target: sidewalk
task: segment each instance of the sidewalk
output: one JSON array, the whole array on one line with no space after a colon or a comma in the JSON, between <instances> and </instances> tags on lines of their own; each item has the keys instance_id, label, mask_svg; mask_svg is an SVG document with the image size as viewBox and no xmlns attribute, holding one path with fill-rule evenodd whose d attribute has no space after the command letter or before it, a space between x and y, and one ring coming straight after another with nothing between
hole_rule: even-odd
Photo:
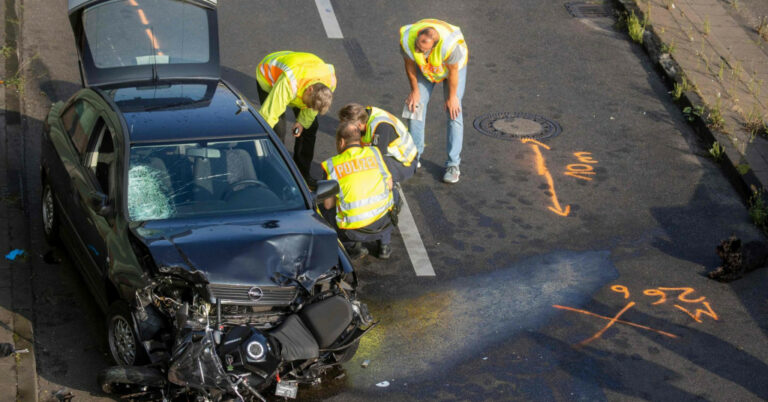
<instances>
[{"instance_id":1,"label":"sidewalk","mask_svg":"<svg viewBox=\"0 0 768 402\"><path fill-rule=\"evenodd\" d=\"M694 120L709 147L714 140L725 147L723 169L736 180L734 184L744 197L750 197L755 188L766 188L768 184L768 135L765 124L768 117L768 26L763 39L756 30L760 17L768 11L768 6L756 0L616 0L628 12L633 12L647 22L643 45L654 62L658 62L677 89L681 90L678 94L685 114Z\"/></svg>"},{"instance_id":2,"label":"sidewalk","mask_svg":"<svg viewBox=\"0 0 768 402\"><path fill-rule=\"evenodd\" d=\"M35 353L32 328L31 289L31 276L28 261L22 257L10 262L4 256L14 249L28 249L29 238L23 235L27 220L25 209L24 157L22 129L22 103L19 89L24 87L19 75L20 21L18 17L19 1L5 1L0 7L0 19L3 23L4 32L2 61L0 65L0 78L5 82L0 88L0 342L12 343L17 350L28 349L29 353L0 358L0 401L33 401L38 399Z\"/></svg>"}]
</instances>

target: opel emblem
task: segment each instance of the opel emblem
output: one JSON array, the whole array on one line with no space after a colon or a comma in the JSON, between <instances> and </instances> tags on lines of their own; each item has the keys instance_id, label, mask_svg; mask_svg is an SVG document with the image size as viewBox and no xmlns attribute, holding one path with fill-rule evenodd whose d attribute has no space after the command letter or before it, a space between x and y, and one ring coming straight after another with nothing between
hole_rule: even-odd
<instances>
[{"instance_id":1,"label":"opel emblem","mask_svg":"<svg viewBox=\"0 0 768 402\"><path fill-rule=\"evenodd\" d=\"M263 292L261 288L257 287L253 287L248 290L248 295L249 299L253 301L257 301L261 299L263 295Z\"/></svg>"}]
</instances>

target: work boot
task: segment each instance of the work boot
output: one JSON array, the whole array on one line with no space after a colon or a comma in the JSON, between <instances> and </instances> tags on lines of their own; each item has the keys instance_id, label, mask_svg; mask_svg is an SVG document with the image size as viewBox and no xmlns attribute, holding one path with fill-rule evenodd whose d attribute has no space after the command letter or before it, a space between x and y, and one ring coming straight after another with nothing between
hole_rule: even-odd
<instances>
[{"instance_id":1,"label":"work boot","mask_svg":"<svg viewBox=\"0 0 768 402\"><path fill-rule=\"evenodd\" d=\"M383 244L379 241L379 249L378 258L384 260L389 259L392 253L391 245L387 244Z\"/></svg>"},{"instance_id":2,"label":"work boot","mask_svg":"<svg viewBox=\"0 0 768 402\"><path fill-rule=\"evenodd\" d=\"M369 254L368 249L363 246L361 242L355 242L353 246L347 248L347 252L349 256L352 260L357 260L362 258Z\"/></svg>"},{"instance_id":3,"label":"work boot","mask_svg":"<svg viewBox=\"0 0 768 402\"><path fill-rule=\"evenodd\" d=\"M443 180L446 184L447 183L453 184L458 182L459 181L460 171L458 166L448 166L444 175Z\"/></svg>"}]
</instances>

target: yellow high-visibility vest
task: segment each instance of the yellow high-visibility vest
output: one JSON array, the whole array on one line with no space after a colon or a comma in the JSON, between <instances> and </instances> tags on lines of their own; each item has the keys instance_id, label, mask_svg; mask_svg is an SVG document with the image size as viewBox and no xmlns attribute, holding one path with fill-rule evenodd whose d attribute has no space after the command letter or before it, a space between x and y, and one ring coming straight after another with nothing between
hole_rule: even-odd
<instances>
[{"instance_id":1,"label":"yellow high-visibility vest","mask_svg":"<svg viewBox=\"0 0 768 402\"><path fill-rule=\"evenodd\" d=\"M370 116L366 125L366 130L361 140L362 145L370 145L373 140L373 136L379 124L391 124L399 137L387 144L387 154L392 156L405 166L410 166L412 161L417 157L417 150L409 131L406 127L398 118L384 110L370 106L365 109L370 110Z\"/></svg>"},{"instance_id":2,"label":"yellow high-visibility vest","mask_svg":"<svg viewBox=\"0 0 768 402\"><path fill-rule=\"evenodd\" d=\"M413 24L404 26L400 28L400 44L406 55L416 63L424 75L429 81L437 83L443 81L449 74L444 62L459 45L464 49L464 56L459 64L459 68L466 66L468 59L468 50L462 33L459 27L452 25L440 20L434 19L424 19ZM432 27L438 31L440 38L431 51L427 59L423 53L416 52L415 43L419 32L428 27Z\"/></svg>"},{"instance_id":3,"label":"yellow high-visibility vest","mask_svg":"<svg viewBox=\"0 0 768 402\"><path fill-rule=\"evenodd\" d=\"M270 94L260 108L260 113L273 128L288 106L300 108L301 112L297 119L305 128L310 127L318 112L309 108L303 103L302 97L307 87L317 83L322 83L334 91L337 84L334 67L313 54L289 51L279 51L267 55L258 65L256 69L256 78L261 89Z\"/></svg>"},{"instance_id":4,"label":"yellow high-visibility vest","mask_svg":"<svg viewBox=\"0 0 768 402\"><path fill-rule=\"evenodd\" d=\"M328 179L335 180L339 183L340 192L336 197L336 221L339 229L355 229L367 226L381 218L393 208L393 193L386 185L387 178L391 176L378 149L374 147L351 146L341 153L323 162L322 166L327 175Z\"/></svg>"}]
</instances>

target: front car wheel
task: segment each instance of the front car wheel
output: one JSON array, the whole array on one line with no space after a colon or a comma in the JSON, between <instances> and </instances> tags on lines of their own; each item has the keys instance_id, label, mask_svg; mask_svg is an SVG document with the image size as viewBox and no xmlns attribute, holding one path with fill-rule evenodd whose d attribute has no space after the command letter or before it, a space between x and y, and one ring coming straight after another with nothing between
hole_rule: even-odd
<instances>
[{"instance_id":1,"label":"front car wheel","mask_svg":"<svg viewBox=\"0 0 768 402\"><path fill-rule=\"evenodd\" d=\"M41 204L44 235L47 242L51 245L56 244L58 240L58 219L53 192L50 184L46 182L43 187Z\"/></svg>"},{"instance_id":2,"label":"front car wheel","mask_svg":"<svg viewBox=\"0 0 768 402\"><path fill-rule=\"evenodd\" d=\"M107 331L110 353L113 359L118 365L125 366L131 366L136 364L139 359L141 346L134 330L133 318L125 302L119 301L111 305L107 318L107 323L108 327Z\"/></svg>"}]
</instances>

